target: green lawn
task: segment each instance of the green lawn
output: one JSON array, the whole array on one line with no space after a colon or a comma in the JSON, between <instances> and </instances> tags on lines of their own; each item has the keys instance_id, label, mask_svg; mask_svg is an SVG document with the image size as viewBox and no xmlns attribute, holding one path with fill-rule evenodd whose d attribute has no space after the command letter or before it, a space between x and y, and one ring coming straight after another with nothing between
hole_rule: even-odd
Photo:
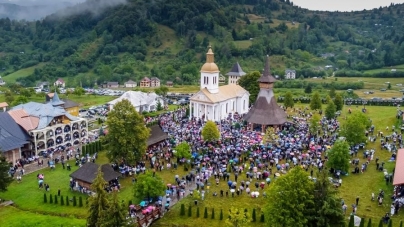
<instances>
[{"instance_id":1,"label":"green lawn","mask_svg":"<svg viewBox=\"0 0 404 227\"><path fill-rule=\"evenodd\" d=\"M7 83L15 83L18 78L21 78L26 77L30 75L34 72L35 68L41 67L45 64L44 63L40 63L40 64L30 67L22 69L21 69L6 76L2 77L3 80Z\"/></svg>"},{"instance_id":2,"label":"green lawn","mask_svg":"<svg viewBox=\"0 0 404 227\"><path fill-rule=\"evenodd\" d=\"M84 219L77 219L73 217L68 217L70 216L65 217L45 215L35 212L28 212L22 211L14 207L9 206L7 207L0 207L0 216L3 218L0 218L0 226L5 227L30 227L34 226L49 227L61 226L68 227L74 227L85 226L86 223Z\"/></svg>"}]
</instances>

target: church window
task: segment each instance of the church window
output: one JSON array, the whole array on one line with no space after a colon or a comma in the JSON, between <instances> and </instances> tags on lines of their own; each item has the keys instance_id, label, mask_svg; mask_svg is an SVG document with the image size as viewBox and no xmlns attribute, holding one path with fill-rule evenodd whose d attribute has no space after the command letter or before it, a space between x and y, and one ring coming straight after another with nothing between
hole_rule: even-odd
<instances>
[{"instance_id":1,"label":"church window","mask_svg":"<svg viewBox=\"0 0 404 227\"><path fill-rule=\"evenodd\" d=\"M228 103L226 103L226 113L228 113Z\"/></svg>"},{"instance_id":2,"label":"church window","mask_svg":"<svg viewBox=\"0 0 404 227\"><path fill-rule=\"evenodd\" d=\"M235 102L233 100L233 112L235 109Z\"/></svg>"},{"instance_id":3,"label":"church window","mask_svg":"<svg viewBox=\"0 0 404 227\"><path fill-rule=\"evenodd\" d=\"M246 107L246 100L243 100L243 108L245 111Z\"/></svg>"}]
</instances>

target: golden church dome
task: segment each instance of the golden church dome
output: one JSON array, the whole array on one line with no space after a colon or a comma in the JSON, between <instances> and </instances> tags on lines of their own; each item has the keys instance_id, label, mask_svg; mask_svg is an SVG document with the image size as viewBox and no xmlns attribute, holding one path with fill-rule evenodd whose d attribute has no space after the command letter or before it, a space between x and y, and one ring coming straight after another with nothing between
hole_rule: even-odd
<instances>
[{"instance_id":1,"label":"golden church dome","mask_svg":"<svg viewBox=\"0 0 404 227\"><path fill-rule=\"evenodd\" d=\"M200 71L202 72L211 73L215 73L220 72L218 67L214 62L214 54L210 46L209 49L206 55L206 62L202 67Z\"/></svg>"}]
</instances>

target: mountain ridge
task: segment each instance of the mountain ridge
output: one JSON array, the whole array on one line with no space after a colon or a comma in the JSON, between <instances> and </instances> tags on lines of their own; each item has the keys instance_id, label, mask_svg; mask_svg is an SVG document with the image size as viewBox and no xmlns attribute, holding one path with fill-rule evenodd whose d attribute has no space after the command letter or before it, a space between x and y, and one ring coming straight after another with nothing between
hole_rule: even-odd
<instances>
[{"instance_id":1,"label":"mountain ridge","mask_svg":"<svg viewBox=\"0 0 404 227\"><path fill-rule=\"evenodd\" d=\"M216 55L215 59L224 71L230 68L235 61L239 61L243 68L249 71L260 70L265 55L270 54L272 68L275 74L281 75L287 67L296 69L299 76L307 77L332 75L334 71L350 71L363 73L367 70L385 67L404 63L404 45L403 22L400 18L404 9L403 4L376 9L351 13L311 11L294 6L289 1L235 0L231 4L225 0L157 0L151 1L131 0L126 3L107 6L93 13L89 10L61 17L54 14L46 17L42 20L25 24L4 19L0 20L0 64L0 69L5 68L3 76L19 69L45 62L44 66L38 67L32 75L17 80L24 85L32 85L41 80L52 80L63 76L73 86L81 83L87 86L92 86L96 80L99 85L105 81L124 81L130 79L138 80L147 75L160 77L163 81L179 78L178 82L186 84L196 83L199 76L199 68L204 59L207 46L212 44ZM92 0L82 5L70 7L74 13L75 7L87 6L94 8L101 0ZM13 44L19 42L25 45L5 45L7 39L14 40ZM334 70L324 69L328 65L332 65Z\"/></svg>"}]
</instances>

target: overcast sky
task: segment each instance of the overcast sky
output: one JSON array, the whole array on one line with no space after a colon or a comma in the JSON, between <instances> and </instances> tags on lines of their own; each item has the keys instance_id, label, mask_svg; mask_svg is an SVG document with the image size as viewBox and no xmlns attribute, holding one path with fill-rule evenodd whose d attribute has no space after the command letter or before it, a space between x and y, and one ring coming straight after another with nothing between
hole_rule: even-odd
<instances>
[{"instance_id":1,"label":"overcast sky","mask_svg":"<svg viewBox=\"0 0 404 227\"><path fill-rule=\"evenodd\" d=\"M369 9L378 8L381 6L387 6L391 3L404 3L404 0L291 0L295 5L312 10L344 11L352 11L352 10L356 11L365 9Z\"/></svg>"}]
</instances>

